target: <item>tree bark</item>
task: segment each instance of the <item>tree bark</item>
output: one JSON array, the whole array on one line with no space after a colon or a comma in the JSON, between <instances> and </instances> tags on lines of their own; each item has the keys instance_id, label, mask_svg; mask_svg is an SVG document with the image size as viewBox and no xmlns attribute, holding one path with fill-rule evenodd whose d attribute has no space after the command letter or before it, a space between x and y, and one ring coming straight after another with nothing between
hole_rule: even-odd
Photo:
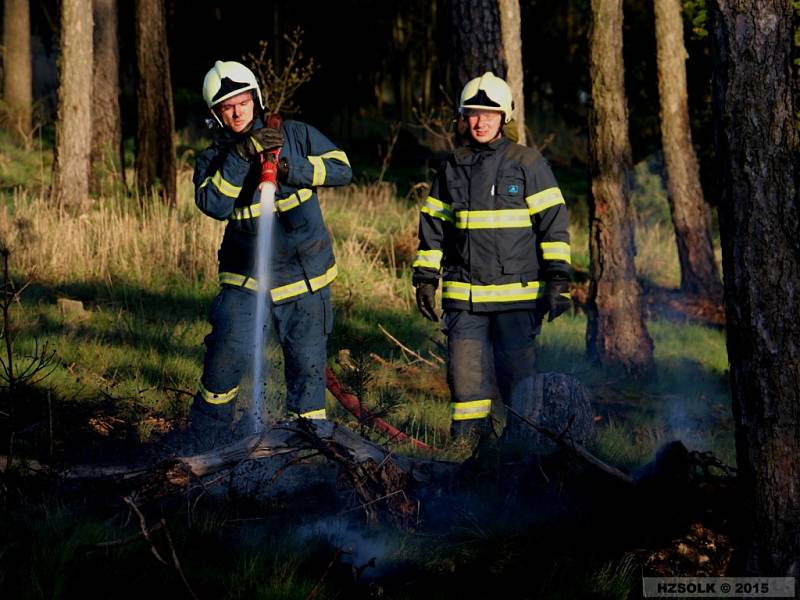
<instances>
[{"instance_id":1,"label":"tree bark","mask_svg":"<svg viewBox=\"0 0 800 600\"><path fill-rule=\"evenodd\" d=\"M662 142L668 177L668 195L674 227L681 272L681 289L684 293L722 300L722 288L713 254L710 229L710 210L704 199L701 186L698 162L692 143L689 117L685 62L687 56L683 36L683 24L680 0L654 0L655 15Z\"/></svg>"},{"instance_id":2,"label":"tree bark","mask_svg":"<svg viewBox=\"0 0 800 600\"><path fill-rule=\"evenodd\" d=\"M622 52L622 0L592 0L592 26L590 38L590 67L593 107L590 113L590 157L592 176L590 207L590 291L588 304L587 351L590 357L610 366L622 366L633 375L645 375L653 370L653 344L645 326L640 303L640 292L634 264L634 231L629 179L632 158L629 138Z\"/></svg>"},{"instance_id":3,"label":"tree bark","mask_svg":"<svg viewBox=\"0 0 800 600\"><path fill-rule=\"evenodd\" d=\"M30 141L32 129L32 66L30 32L30 9L28 0L6 0L4 7L3 39L4 53L4 67L3 96L8 114L7 128L17 137L26 142Z\"/></svg>"},{"instance_id":4,"label":"tree bark","mask_svg":"<svg viewBox=\"0 0 800 600\"><path fill-rule=\"evenodd\" d=\"M92 0L63 0L61 14L58 106L52 190L53 202L60 209L68 208L82 210L89 205L89 158L91 147L92 61Z\"/></svg>"},{"instance_id":5,"label":"tree bark","mask_svg":"<svg viewBox=\"0 0 800 600\"><path fill-rule=\"evenodd\" d=\"M93 97L95 101L92 114L92 154L91 187L94 192L99 192L104 176L109 173L115 181L123 180L122 173L123 158L122 151L122 135L120 106L118 20L117 0L93 0L94 30L94 76Z\"/></svg>"},{"instance_id":6,"label":"tree bark","mask_svg":"<svg viewBox=\"0 0 800 600\"><path fill-rule=\"evenodd\" d=\"M504 59L507 66L507 73L506 80L511 89L514 102L514 118L516 129L517 143L526 145L523 73L522 56L521 19L519 0L498 0L501 28L501 35Z\"/></svg>"},{"instance_id":7,"label":"tree bark","mask_svg":"<svg viewBox=\"0 0 800 600\"><path fill-rule=\"evenodd\" d=\"M794 118L799 105L792 61L793 28L792 7L790 1L756 0L744 3L727 0L712 1L713 108L720 199L719 208L727 324L727 344L730 361L738 463L747 523L751 525L746 570L764 576L800 576L800 353L800 135Z\"/></svg>"},{"instance_id":8,"label":"tree bark","mask_svg":"<svg viewBox=\"0 0 800 600\"><path fill-rule=\"evenodd\" d=\"M176 150L174 136L174 113L166 25L166 14L163 0L137 0L135 7L136 47L138 76L137 92L138 102L138 118L135 165L136 185L143 194L155 187L160 187L163 199L170 204L175 204L177 191L176 166Z\"/></svg>"},{"instance_id":9,"label":"tree bark","mask_svg":"<svg viewBox=\"0 0 800 600\"><path fill-rule=\"evenodd\" d=\"M451 70L452 81L451 86L457 100L463 87L468 81L489 71L502 78L506 77L506 66L504 61L499 9L497 0L449 0L450 19L452 30L451 60L454 66Z\"/></svg>"}]
</instances>

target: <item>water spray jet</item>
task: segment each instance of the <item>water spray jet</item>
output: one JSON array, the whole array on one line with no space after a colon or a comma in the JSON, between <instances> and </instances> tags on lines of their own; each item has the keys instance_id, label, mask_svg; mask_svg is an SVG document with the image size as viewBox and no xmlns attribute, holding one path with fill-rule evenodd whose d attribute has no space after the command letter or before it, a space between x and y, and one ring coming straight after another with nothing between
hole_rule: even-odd
<instances>
[{"instance_id":1,"label":"water spray jet","mask_svg":"<svg viewBox=\"0 0 800 600\"><path fill-rule=\"evenodd\" d=\"M261 391L266 379L264 364L263 350L266 340L265 332L269 309L268 296L270 288L271 251L274 220L275 194L277 189L277 170L280 148L275 149L261 154L261 170L259 188L259 209L256 254L256 277L258 284L256 298L256 318L254 335L252 399L250 413L254 423L254 434L260 434L263 430ZM278 117L272 116L268 118L268 126L275 126L270 122Z\"/></svg>"}]
</instances>

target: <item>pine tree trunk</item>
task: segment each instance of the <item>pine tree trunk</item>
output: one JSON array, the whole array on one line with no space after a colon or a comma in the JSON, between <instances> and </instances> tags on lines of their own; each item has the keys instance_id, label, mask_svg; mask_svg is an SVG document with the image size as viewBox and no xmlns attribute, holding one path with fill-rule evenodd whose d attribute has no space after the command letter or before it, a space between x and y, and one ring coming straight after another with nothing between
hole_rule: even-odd
<instances>
[{"instance_id":1,"label":"pine tree trunk","mask_svg":"<svg viewBox=\"0 0 800 600\"><path fill-rule=\"evenodd\" d=\"M120 104L118 24L118 13L117 0L93 0L94 27L94 78L93 97L95 101L92 114L92 154L91 187L94 192L99 192L104 178L108 173L116 181L123 180L122 173L123 158L122 153L122 137Z\"/></svg>"},{"instance_id":2,"label":"pine tree trunk","mask_svg":"<svg viewBox=\"0 0 800 600\"><path fill-rule=\"evenodd\" d=\"M52 190L54 204L60 208L83 210L89 205L89 159L91 147L92 67L92 0L63 0L61 6L61 25L59 71L58 106Z\"/></svg>"},{"instance_id":3,"label":"pine tree trunk","mask_svg":"<svg viewBox=\"0 0 800 600\"><path fill-rule=\"evenodd\" d=\"M590 208L590 240L591 278L587 332L587 351L590 357L608 365L620 365L633 374L645 375L653 369L653 345L644 323L634 262L634 227L630 196L629 178L632 158L629 139L622 52L622 0L592 0L592 27L590 39L590 68L593 108L590 114L590 150L592 177Z\"/></svg>"},{"instance_id":4,"label":"pine tree trunk","mask_svg":"<svg viewBox=\"0 0 800 600\"><path fill-rule=\"evenodd\" d=\"M164 0L136 0L135 15L137 65L139 78L137 86L138 106L138 119L135 167L137 188L144 193L155 187L160 187L164 201L175 205L177 188L176 171L176 150L174 136L174 114Z\"/></svg>"},{"instance_id":5,"label":"pine tree trunk","mask_svg":"<svg viewBox=\"0 0 800 600\"><path fill-rule=\"evenodd\" d=\"M451 59L454 65L451 71L452 80L451 87L457 100L463 86L471 79L490 71L501 78L505 78L506 70L503 54L499 9L497 0L449 0L450 20L453 31L453 41L451 49Z\"/></svg>"},{"instance_id":6,"label":"pine tree trunk","mask_svg":"<svg viewBox=\"0 0 800 600\"><path fill-rule=\"evenodd\" d=\"M498 0L501 25L503 48L505 62L508 68L506 80L512 91L514 102L514 119L517 130L517 142L526 145L522 52L521 25L521 17L519 0Z\"/></svg>"},{"instance_id":7,"label":"pine tree trunk","mask_svg":"<svg viewBox=\"0 0 800 600\"><path fill-rule=\"evenodd\" d=\"M24 142L30 142L32 127L32 66L30 32L30 9L28 0L5 0L3 25L4 67L3 98L6 104L9 131Z\"/></svg>"},{"instance_id":8,"label":"pine tree trunk","mask_svg":"<svg viewBox=\"0 0 800 600\"><path fill-rule=\"evenodd\" d=\"M713 94L716 151L720 185L719 213L722 245L728 345L736 432L737 456L747 524L751 525L747 571L764 576L800 576L800 359L800 136L795 119L799 101L792 58L792 9L790 1L758 0L744 3L727 0L709 2L712 14Z\"/></svg>"},{"instance_id":9,"label":"pine tree trunk","mask_svg":"<svg viewBox=\"0 0 800 600\"><path fill-rule=\"evenodd\" d=\"M685 293L721 300L722 288L714 258L710 229L710 210L704 199L700 182L699 165L692 143L689 119L685 61L687 56L683 36L683 24L680 0L654 0L655 15L662 141L668 177L668 192L681 270L681 290Z\"/></svg>"},{"instance_id":10,"label":"pine tree trunk","mask_svg":"<svg viewBox=\"0 0 800 600\"><path fill-rule=\"evenodd\" d=\"M397 118L401 121L409 121L413 100L412 75L414 68L413 62L415 58L409 51L409 45L413 32L413 20L406 18L402 11L398 11L394 18L392 30L392 45L394 52L392 80L394 84L394 96Z\"/></svg>"}]
</instances>

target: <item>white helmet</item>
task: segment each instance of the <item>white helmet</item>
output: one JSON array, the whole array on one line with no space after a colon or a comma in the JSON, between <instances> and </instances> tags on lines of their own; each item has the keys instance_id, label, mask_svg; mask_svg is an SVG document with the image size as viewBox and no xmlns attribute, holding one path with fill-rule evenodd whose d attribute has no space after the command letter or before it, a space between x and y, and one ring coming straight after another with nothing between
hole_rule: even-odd
<instances>
[{"instance_id":1,"label":"white helmet","mask_svg":"<svg viewBox=\"0 0 800 600\"><path fill-rule=\"evenodd\" d=\"M514 106L510 88L504 80L487 71L481 76L470 80L464 87L460 96L459 111L463 113L464 108L473 108L500 111L504 113L504 122L508 123L511 119Z\"/></svg>"},{"instance_id":2,"label":"white helmet","mask_svg":"<svg viewBox=\"0 0 800 600\"><path fill-rule=\"evenodd\" d=\"M241 63L233 61L216 61L214 67L206 74L203 84L203 97L216 120L223 125L213 107L227 99L249 90L254 90L261 108L265 108L260 88L253 72Z\"/></svg>"}]
</instances>

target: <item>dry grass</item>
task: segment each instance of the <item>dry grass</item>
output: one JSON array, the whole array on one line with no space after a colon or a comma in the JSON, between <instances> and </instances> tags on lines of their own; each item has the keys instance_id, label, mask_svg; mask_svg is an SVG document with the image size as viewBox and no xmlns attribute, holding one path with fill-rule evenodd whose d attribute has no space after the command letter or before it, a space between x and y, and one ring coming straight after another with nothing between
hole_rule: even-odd
<instances>
[{"instance_id":1,"label":"dry grass","mask_svg":"<svg viewBox=\"0 0 800 600\"><path fill-rule=\"evenodd\" d=\"M409 277L410 267L416 247L416 232L418 220L418 209L414 203L398 201L394 187L389 184L376 183L324 190L321 201L326 220L331 228L340 276L334 291L349 303L366 305L378 303L384 307L410 312L412 306L411 289Z\"/></svg>"},{"instance_id":2,"label":"dry grass","mask_svg":"<svg viewBox=\"0 0 800 600\"><path fill-rule=\"evenodd\" d=\"M674 231L671 223L667 222L652 226L647 226L642 223L637 223L635 235L636 255L635 260L637 275L654 285L667 288L677 288L680 284L680 267Z\"/></svg>"},{"instance_id":3,"label":"dry grass","mask_svg":"<svg viewBox=\"0 0 800 600\"><path fill-rule=\"evenodd\" d=\"M37 280L56 285L86 281L102 281L111 286L119 280L135 281L156 291L161 289L177 276L194 282L215 281L217 268L216 252L224 225L204 217L193 205L190 194L186 193L189 173L183 172L179 207L174 211L155 198L136 198L110 197L98 198L89 212L77 216L55 211L45 194L35 195L22 191L15 191L12 201L0 207L0 239L12 250L14 271L27 275L33 274Z\"/></svg>"},{"instance_id":4,"label":"dry grass","mask_svg":"<svg viewBox=\"0 0 800 600\"><path fill-rule=\"evenodd\" d=\"M182 171L177 209L170 209L155 197L142 199L110 196L96 199L91 210L84 214L72 215L55 211L46 196L18 190L10 201L0 207L0 240L12 249L14 271L55 286L92 280L112 286L119 281L132 281L155 292L179 281L186 285L216 286L217 251L225 225L202 215L193 204L189 171ZM412 308L407 273L416 245L417 208L411 203L398 202L393 186L372 184L326 190L321 200L332 233L340 274L338 293L354 302L374 302L377 298L388 307L404 310Z\"/></svg>"}]
</instances>

